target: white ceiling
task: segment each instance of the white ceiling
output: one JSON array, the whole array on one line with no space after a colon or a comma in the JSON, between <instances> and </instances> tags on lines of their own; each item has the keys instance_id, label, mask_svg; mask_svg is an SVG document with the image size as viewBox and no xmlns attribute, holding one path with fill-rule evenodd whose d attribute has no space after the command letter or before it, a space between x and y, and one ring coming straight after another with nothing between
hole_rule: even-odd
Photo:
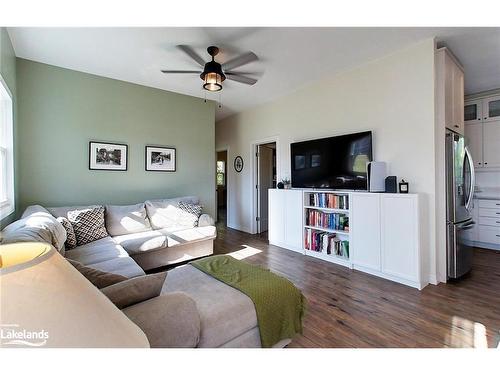
<instances>
[{"instance_id":1,"label":"white ceiling","mask_svg":"<svg viewBox=\"0 0 500 375\"><path fill-rule=\"evenodd\" d=\"M429 37L436 36L438 41L447 45L464 65L466 94L500 87L500 28L25 28L8 28L16 56L57 66L203 98L206 92L201 87L202 82L197 75L164 75L159 69L198 69L197 64L174 46L181 44L191 45L208 62L209 57L205 50L208 45L218 45L222 50L216 60L222 63L246 51L254 51L261 60L235 70L245 72L255 72L252 76L260 79L253 87L226 80L222 94L222 109L217 109L217 120L284 95L312 82L362 64ZM218 100L218 94L208 94L207 98Z\"/></svg>"}]
</instances>

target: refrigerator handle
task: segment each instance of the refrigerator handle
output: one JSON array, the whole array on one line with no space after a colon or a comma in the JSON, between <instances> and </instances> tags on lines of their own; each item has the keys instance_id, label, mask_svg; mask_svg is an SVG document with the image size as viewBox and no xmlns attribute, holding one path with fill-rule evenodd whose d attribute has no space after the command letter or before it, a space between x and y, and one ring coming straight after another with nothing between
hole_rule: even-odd
<instances>
[{"instance_id":1,"label":"refrigerator handle","mask_svg":"<svg viewBox=\"0 0 500 375\"><path fill-rule=\"evenodd\" d=\"M474 194L475 186L475 176L474 163L470 152L467 146L465 146L465 152L469 163L470 173L470 191L468 195L467 201L465 206L467 210L470 210L471 205Z\"/></svg>"}]
</instances>

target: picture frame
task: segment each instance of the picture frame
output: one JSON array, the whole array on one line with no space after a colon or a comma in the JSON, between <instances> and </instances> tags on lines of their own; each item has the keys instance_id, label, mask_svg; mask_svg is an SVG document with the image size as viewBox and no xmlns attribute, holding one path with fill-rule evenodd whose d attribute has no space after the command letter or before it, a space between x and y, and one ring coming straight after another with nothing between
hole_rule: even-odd
<instances>
[{"instance_id":1,"label":"picture frame","mask_svg":"<svg viewBox=\"0 0 500 375\"><path fill-rule=\"evenodd\" d=\"M89 170L123 171L127 171L128 167L128 145L126 144L105 142L91 141L89 143Z\"/></svg>"},{"instance_id":2,"label":"picture frame","mask_svg":"<svg viewBox=\"0 0 500 375\"><path fill-rule=\"evenodd\" d=\"M241 156L237 156L234 160L234 168L236 172L240 173L243 169L244 164L243 160Z\"/></svg>"},{"instance_id":3,"label":"picture frame","mask_svg":"<svg viewBox=\"0 0 500 375\"><path fill-rule=\"evenodd\" d=\"M145 171L162 172L176 172L176 148L171 147L159 146L151 146L147 145L149 146L145 146Z\"/></svg>"}]
</instances>

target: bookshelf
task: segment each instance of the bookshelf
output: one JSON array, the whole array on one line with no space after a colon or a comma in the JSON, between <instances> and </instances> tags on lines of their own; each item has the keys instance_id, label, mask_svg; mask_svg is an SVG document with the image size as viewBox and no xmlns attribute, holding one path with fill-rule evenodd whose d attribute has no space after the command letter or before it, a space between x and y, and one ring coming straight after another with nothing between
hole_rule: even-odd
<instances>
[{"instance_id":1,"label":"bookshelf","mask_svg":"<svg viewBox=\"0 0 500 375\"><path fill-rule=\"evenodd\" d=\"M303 242L304 254L310 256L341 265L352 268L351 256L349 247L350 239L349 221L350 213L350 194L336 191L325 191L307 190L303 192Z\"/></svg>"}]
</instances>

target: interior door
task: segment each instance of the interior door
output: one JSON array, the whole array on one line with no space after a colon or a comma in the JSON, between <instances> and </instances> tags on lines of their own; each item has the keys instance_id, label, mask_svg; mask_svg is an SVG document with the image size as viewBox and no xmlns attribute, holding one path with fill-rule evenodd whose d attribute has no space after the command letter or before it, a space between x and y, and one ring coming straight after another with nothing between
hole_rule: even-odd
<instances>
[{"instance_id":1,"label":"interior door","mask_svg":"<svg viewBox=\"0 0 500 375\"><path fill-rule=\"evenodd\" d=\"M268 230L268 190L273 187L273 153L272 149L263 145L259 145L257 153L258 165L258 182L257 186L258 192L258 234Z\"/></svg>"}]
</instances>

